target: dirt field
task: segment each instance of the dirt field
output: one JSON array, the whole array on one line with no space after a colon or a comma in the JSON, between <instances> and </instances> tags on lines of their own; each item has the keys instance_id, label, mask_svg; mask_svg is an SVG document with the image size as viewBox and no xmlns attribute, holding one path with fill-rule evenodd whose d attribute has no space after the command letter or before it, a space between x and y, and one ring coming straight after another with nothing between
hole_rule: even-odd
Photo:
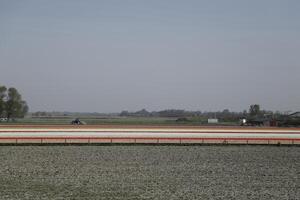
<instances>
[{"instance_id":1,"label":"dirt field","mask_svg":"<svg viewBox=\"0 0 300 200\"><path fill-rule=\"evenodd\" d=\"M300 199L300 147L250 146L0 146L0 199L190 199L276 199L280 200L289 199Z\"/></svg>"}]
</instances>

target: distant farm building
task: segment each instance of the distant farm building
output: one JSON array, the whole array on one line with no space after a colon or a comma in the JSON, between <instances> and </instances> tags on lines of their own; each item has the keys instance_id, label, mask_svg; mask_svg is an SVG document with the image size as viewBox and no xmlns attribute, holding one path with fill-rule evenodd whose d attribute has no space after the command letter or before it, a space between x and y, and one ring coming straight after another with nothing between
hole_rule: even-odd
<instances>
[{"instance_id":1,"label":"distant farm building","mask_svg":"<svg viewBox=\"0 0 300 200\"><path fill-rule=\"evenodd\" d=\"M208 121L209 124L215 124L219 122L220 121L216 118L209 118Z\"/></svg>"},{"instance_id":2,"label":"distant farm building","mask_svg":"<svg viewBox=\"0 0 300 200\"><path fill-rule=\"evenodd\" d=\"M288 116L295 118L300 118L300 112L296 112L291 114Z\"/></svg>"}]
</instances>

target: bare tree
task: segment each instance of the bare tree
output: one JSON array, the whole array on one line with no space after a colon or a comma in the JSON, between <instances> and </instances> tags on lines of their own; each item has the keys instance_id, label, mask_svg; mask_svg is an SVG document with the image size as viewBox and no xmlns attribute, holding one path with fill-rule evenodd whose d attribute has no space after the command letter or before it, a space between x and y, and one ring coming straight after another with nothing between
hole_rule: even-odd
<instances>
[{"instance_id":1,"label":"bare tree","mask_svg":"<svg viewBox=\"0 0 300 200\"><path fill-rule=\"evenodd\" d=\"M260 105L256 104L252 104L254 105L250 105L249 112L250 116L256 116L260 114L261 113L260 109Z\"/></svg>"}]
</instances>

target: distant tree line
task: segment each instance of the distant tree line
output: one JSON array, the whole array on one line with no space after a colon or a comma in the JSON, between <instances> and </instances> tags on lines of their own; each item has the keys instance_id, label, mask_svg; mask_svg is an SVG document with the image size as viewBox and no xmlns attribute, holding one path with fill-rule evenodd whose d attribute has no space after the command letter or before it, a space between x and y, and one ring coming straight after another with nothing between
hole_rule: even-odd
<instances>
[{"instance_id":1,"label":"distant tree line","mask_svg":"<svg viewBox=\"0 0 300 200\"><path fill-rule=\"evenodd\" d=\"M147 111L146 109L142 109L134 112L127 111L123 111L120 113L99 113L95 112L91 113L86 112L82 113L76 112L62 112L54 111L52 112L40 111L32 113L31 114L32 117L42 118L63 117L85 116L98 118L101 117L119 117L117 116L126 117L156 117L177 118L183 120L194 118L193 119L197 118L204 120L210 118L217 118L221 121L226 122L238 121L244 118L251 119L255 119L259 118L260 119L264 118L273 119L278 119L284 115L278 111L275 112L266 110L262 110L258 104L254 104L249 106L248 110L240 111L241 112L230 111L229 109L225 109L221 111L188 111L181 109L167 109L159 111Z\"/></svg>"},{"instance_id":2,"label":"distant tree line","mask_svg":"<svg viewBox=\"0 0 300 200\"><path fill-rule=\"evenodd\" d=\"M17 89L12 87L7 89L5 86L0 86L0 117L9 119L16 118L21 118L25 116L29 109L28 105L27 105L26 101L23 100L21 95L17 90Z\"/></svg>"},{"instance_id":3,"label":"distant tree line","mask_svg":"<svg viewBox=\"0 0 300 200\"><path fill-rule=\"evenodd\" d=\"M257 118L272 117L272 118L280 116L281 115L283 115L277 111L278 112L269 111L265 110L261 110L259 105L258 104L254 104L249 106L249 111L245 110L241 112L237 112L231 111L228 109L224 109L223 111L209 112L193 111L189 111L177 109L170 109L159 111L154 111L150 112L145 109L140 110L135 112L123 111L120 114L120 116L133 117L168 117L187 118L192 117L213 118L217 118L223 121L235 121L244 118Z\"/></svg>"}]
</instances>

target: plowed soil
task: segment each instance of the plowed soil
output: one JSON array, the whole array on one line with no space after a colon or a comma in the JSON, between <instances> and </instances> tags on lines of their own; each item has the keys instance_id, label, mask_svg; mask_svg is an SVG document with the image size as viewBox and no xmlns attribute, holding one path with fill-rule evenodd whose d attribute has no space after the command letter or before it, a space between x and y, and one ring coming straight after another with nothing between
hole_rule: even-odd
<instances>
[{"instance_id":1,"label":"plowed soil","mask_svg":"<svg viewBox=\"0 0 300 200\"><path fill-rule=\"evenodd\" d=\"M137 199L169 199L187 200L196 199L235 199L239 200L248 199L276 199L280 200L289 199L300 199L300 147L266 146L120 146L115 146L0 146L0 199Z\"/></svg>"}]
</instances>

